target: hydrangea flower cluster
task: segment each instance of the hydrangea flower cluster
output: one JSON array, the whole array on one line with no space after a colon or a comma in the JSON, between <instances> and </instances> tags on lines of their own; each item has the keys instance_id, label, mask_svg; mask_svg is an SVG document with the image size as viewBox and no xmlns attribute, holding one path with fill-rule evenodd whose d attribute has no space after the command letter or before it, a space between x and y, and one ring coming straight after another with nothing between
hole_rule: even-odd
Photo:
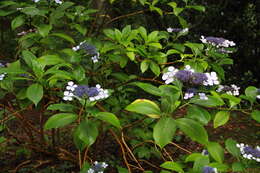
<instances>
[{"instance_id":1,"label":"hydrangea flower cluster","mask_svg":"<svg viewBox=\"0 0 260 173\"><path fill-rule=\"evenodd\" d=\"M95 46L92 45L87 43L84 41L79 44L79 45L72 48L75 51L77 51L81 49L85 50L87 54L92 55L91 60L92 58L93 63L95 63L99 61L100 57L99 57L100 55Z\"/></svg>"},{"instance_id":2,"label":"hydrangea flower cluster","mask_svg":"<svg viewBox=\"0 0 260 173\"><path fill-rule=\"evenodd\" d=\"M189 29L187 28L181 29L183 28L173 28L169 27L168 29L167 27L167 32L171 33L174 32L180 32L184 33L189 31Z\"/></svg>"},{"instance_id":3,"label":"hydrangea flower cluster","mask_svg":"<svg viewBox=\"0 0 260 173\"><path fill-rule=\"evenodd\" d=\"M64 94L63 100L68 101L72 101L73 99L73 97L86 98L90 99L88 100L91 101L97 101L109 97L109 95L108 90L101 88L102 87L98 84L94 87L90 87L86 85L77 85L73 83L75 82L70 81L66 87L66 91L65 89Z\"/></svg>"},{"instance_id":4,"label":"hydrangea flower cluster","mask_svg":"<svg viewBox=\"0 0 260 173\"><path fill-rule=\"evenodd\" d=\"M56 2L54 3L61 4L62 4L62 1L60 0L53 0ZM36 3L40 1L41 0L32 0Z\"/></svg>"},{"instance_id":5,"label":"hydrangea flower cluster","mask_svg":"<svg viewBox=\"0 0 260 173\"><path fill-rule=\"evenodd\" d=\"M209 166L204 166L203 169L203 173L218 173L217 169L215 168L213 168Z\"/></svg>"},{"instance_id":6,"label":"hydrangea flower cluster","mask_svg":"<svg viewBox=\"0 0 260 173\"><path fill-rule=\"evenodd\" d=\"M219 88L215 91L220 92L225 92L230 95L236 96L240 95L239 94L240 87L239 87L234 84L230 85L232 86L223 85L219 85Z\"/></svg>"},{"instance_id":7,"label":"hydrangea flower cluster","mask_svg":"<svg viewBox=\"0 0 260 173\"><path fill-rule=\"evenodd\" d=\"M254 160L258 162L260 162L260 148L258 145L256 148L252 148L251 146L243 144L243 143L235 145L239 148L241 153L243 157L250 160Z\"/></svg>"},{"instance_id":8,"label":"hydrangea flower cluster","mask_svg":"<svg viewBox=\"0 0 260 173\"><path fill-rule=\"evenodd\" d=\"M165 80L165 83L168 84L174 81L177 79L185 83L188 83L192 85L200 85L209 86L218 85L219 83L219 81L216 72L206 73L200 73L194 72L194 70L188 65L186 65L184 70L179 70L175 68L172 66L168 67L168 71L167 72L163 74L162 79Z\"/></svg>"},{"instance_id":9,"label":"hydrangea flower cluster","mask_svg":"<svg viewBox=\"0 0 260 173\"><path fill-rule=\"evenodd\" d=\"M201 36L201 39L199 39L203 42L201 43L207 43L217 47L217 48L221 47L225 47L225 48L237 45L232 41L230 41L220 37L211 37L213 36L207 37Z\"/></svg>"},{"instance_id":10,"label":"hydrangea flower cluster","mask_svg":"<svg viewBox=\"0 0 260 173\"><path fill-rule=\"evenodd\" d=\"M2 81L5 77L7 73L4 73L0 74L0 81ZM5 66L5 65L1 63L0 64L0 68L6 67Z\"/></svg>"},{"instance_id":11,"label":"hydrangea flower cluster","mask_svg":"<svg viewBox=\"0 0 260 173\"><path fill-rule=\"evenodd\" d=\"M217 85L220 83L217 76L216 72L204 73L200 73L196 72L188 65L186 65L184 69L185 70L179 70L175 68L172 66L168 67L167 72L163 74L162 78L165 82L165 84L168 84L176 80L176 79L179 80L184 83L193 86L202 86L200 85L209 86ZM198 91L194 88L189 88L184 95L184 99L189 99L193 97L197 92ZM207 100L208 98L205 93L198 93L199 96L201 100Z\"/></svg>"},{"instance_id":12,"label":"hydrangea flower cluster","mask_svg":"<svg viewBox=\"0 0 260 173\"><path fill-rule=\"evenodd\" d=\"M95 161L93 166L86 172L89 173L103 173L104 169L108 167L108 164L104 162L99 162Z\"/></svg>"}]
</instances>

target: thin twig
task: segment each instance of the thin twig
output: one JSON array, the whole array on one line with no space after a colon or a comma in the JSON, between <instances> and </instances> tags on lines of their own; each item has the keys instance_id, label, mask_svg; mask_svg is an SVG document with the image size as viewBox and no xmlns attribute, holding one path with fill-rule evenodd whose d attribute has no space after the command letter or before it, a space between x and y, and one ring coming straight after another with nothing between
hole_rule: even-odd
<instances>
[{"instance_id":1,"label":"thin twig","mask_svg":"<svg viewBox=\"0 0 260 173\"><path fill-rule=\"evenodd\" d=\"M189 154L193 153L192 152L184 148L173 142L169 143L184 151L188 153Z\"/></svg>"}]
</instances>

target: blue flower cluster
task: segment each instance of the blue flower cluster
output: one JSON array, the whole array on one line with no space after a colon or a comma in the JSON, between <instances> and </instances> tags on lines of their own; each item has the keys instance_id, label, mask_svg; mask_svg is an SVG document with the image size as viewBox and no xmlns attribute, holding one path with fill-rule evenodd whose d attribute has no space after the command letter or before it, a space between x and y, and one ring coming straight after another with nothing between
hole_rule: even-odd
<instances>
[{"instance_id":1,"label":"blue flower cluster","mask_svg":"<svg viewBox=\"0 0 260 173\"><path fill-rule=\"evenodd\" d=\"M232 41L230 41L226 39L219 37L211 37L213 36L207 37L201 36L201 39L199 39L203 42L201 43L207 43L217 47L217 48L221 47L225 47L225 48L237 45Z\"/></svg>"},{"instance_id":2,"label":"blue flower cluster","mask_svg":"<svg viewBox=\"0 0 260 173\"><path fill-rule=\"evenodd\" d=\"M209 166L204 166L203 169L203 173L218 173L217 169L215 168L213 168Z\"/></svg>"},{"instance_id":3,"label":"blue flower cluster","mask_svg":"<svg viewBox=\"0 0 260 173\"><path fill-rule=\"evenodd\" d=\"M62 4L62 1L60 0L53 0L56 2L54 3L61 4ZM41 0L32 0L36 3L40 1Z\"/></svg>"},{"instance_id":4,"label":"blue flower cluster","mask_svg":"<svg viewBox=\"0 0 260 173\"><path fill-rule=\"evenodd\" d=\"M97 51L96 47L90 44L85 42L84 40L83 42L81 42L78 46L71 48L75 51L78 51L80 49L85 50L86 53L92 56L91 58L93 62L94 63L98 62L100 58L99 56L100 56L99 52Z\"/></svg>"},{"instance_id":5,"label":"blue flower cluster","mask_svg":"<svg viewBox=\"0 0 260 173\"><path fill-rule=\"evenodd\" d=\"M84 98L88 98L90 102L91 101L97 101L109 97L109 95L108 90L101 88L102 87L98 84L94 87L90 87L86 85L79 85L73 84L75 83L71 81L69 82L68 83L66 87L66 91L65 89L64 94L63 100L68 101L72 101L73 99L73 97Z\"/></svg>"},{"instance_id":6,"label":"blue flower cluster","mask_svg":"<svg viewBox=\"0 0 260 173\"><path fill-rule=\"evenodd\" d=\"M218 85L219 83L218 77L216 73L217 72L204 73L200 73L196 72L188 65L186 65L184 69L185 70L179 70L175 68L172 66L168 67L168 71L167 72L163 74L162 79L165 80L165 83L168 84L176 80L176 79L180 81L189 86L202 86L200 85L209 86ZM194 88L189 88L186 92L184 96L184 99L188 99L193 97L197 92L198 91ZM199 96L201 100L206 100L209 98L204 94L206 93L198 93Z\"/></svg>"},{"instance_id":7,"label":"blue flower cluster","mask_svg":"<svg viewBox=\"0 0 260 173\"><path fill-rule=\"evenodd\" d=\"M93 166L86 172L89 173L103 173L104 169L108 167L108 166L109 165L104 162L99 162L95 161Z\"/></svg>"},{"instance_id":8,"label":"blue flower cluster","mask_svg":"<svg viewBox=\"0 0 260 173\"><path fill-rule=\"evenodd\" d=\"M251 146L243 144L243 143L235 145L239 148L241 153L243 157L250 160L254 160L258 162L260 162L260 148L258 145L256 148L252 148Z\"/></svg>"}]
</instances>

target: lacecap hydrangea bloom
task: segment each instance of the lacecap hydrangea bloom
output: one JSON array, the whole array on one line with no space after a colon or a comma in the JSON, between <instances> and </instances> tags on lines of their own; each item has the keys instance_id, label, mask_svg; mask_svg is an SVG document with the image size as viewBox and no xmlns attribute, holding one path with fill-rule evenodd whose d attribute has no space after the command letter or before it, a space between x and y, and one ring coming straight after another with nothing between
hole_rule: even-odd
<instances>
[{"instance_id":1,"label":"lacecap hydrangea bloom","mask_svg":"<svg viewBox=\"0 0 260 173\"><path fill-rule=\"evenodd\" d=\"M82 98L86 98L90 101L97 101L109 97L109 93L107 89L103 89L98 83L95 87L90 87L86 85L79 85L73 84L75 83L71 81L69 82L68 83L66 87L66 91L65 89L64 94L63 100L68 101L72 101L74 97Z\"/></svg>"},{"instance_id":2,"label":"lacecap hydrangea bloom","mask_svg":"<svg viewBox=\"0 0 260 173\"><path fill-rule=\"evenodd\" d=\"M215 168L213 168L209 166L204 166L203 169L203 171L201 172L206 173L218 173L217 169Z\"/></svg>"},{"instance_id":3,"label":"lacecap hydrangea bloom","mask_svg":"<svg viewBox=\"0 0 260 173\"><path fill-rule=\"evenodd\" d=\"M174 32L180 32L184 33L189 31L189 29L187 28L181 29L183 28L173 28L169 27L168 29L167 27L167 32L171 33Z\"/></svg>"},{"instance_id":4,"label":"lacecap hydrangea bloom","mask_svg":"<svg viewBox=\"0 0 260 173\"><path fill-rule=\"evenodd\" d=\"M53 0L56 2L54 3L61 4L62 4L62 1L60 0ZM32 0L36 3L40 1L41 0Z\"/></svg>"},{"instance_id":5,"label":"lacecap hydrangea bloom","mask_svg":"<svg viewBox=\"0 0 260 173\"><path fill-rule=\"evenodd\" d=\"M92 45L83 41L84 42L80 42L80 44L72 48L75 51L81 50L79 49L85 50L86 53L92 56L91 58L93 62L94 63L98 62L100 58L100 55L95 46Z\"/></svg>"},{"instance_id":6,"label":"lacecap hydrangea bloom","mask_svg":"<svg viewBox=\"0 0 260 173\"><path fill-rule=\"evenodd\" d=\"M211 37L213 36L207 37L201 36L201 39L200 39L202 43L207 43L217 47L217 48L220 47L224 47L226 48L229 47L237 45L232 41L230 41L226 39L219 37Z\"/></svg>"},{"instance_id":7,"label":"lacecap hydrangea bloom","mask_svg":"<svg viewBox=\"0 0 260 173\"><path fill-rule=\"evenodd\" d=\"M218 89L215 91L220 92L225 92L227 94L235 96L238 96L239 94L240 87L236 86L238 85L232 84L231 86L223 85L219 85Z\"/></svg>"},{"instance_id":8,"label":"lacecap hydrangea bloom","mask_svg":"<svg viewBox=\"0 0 260 173\"><path fill-rule=\"evenodd\" d=\"M241 143L236 145L240 150L240 151L243 157L250 160L254 160L258 162L260 162L260 147L258 146L255 147L257 148L252 148L251 146L243 144L244 143Z\"/></svg>"},{"instance_id":9,"label":"lacecap hydrangea bloom","mask_svg":"<svg viewBox=\"0 0 260 173\"><path fill-rule=\"evenodd\" d=\"M207 73L202 73L194 72L196 71L190 67L192 66L186 65L184 69L183 70L179 70L175 68L172 66L168 67L167 72L163 74L162 79L165 80L165 84L168 84L176 80L178 80L185 84L189 86L202 86L200 85L209 86L218 85L219 83L219 81L216 73L215 72ZM193 97L197 93L197 89L193 88L188 88L190 89L187 89L184 95L184 99L189 99ZM208 100L208 98L205 93L198 93L200 99L203 100Z\"/></svg>"},{"instance_id":10,"label":"lacecap hydrangea bloom","mask_svg":"<svg viewBox=\"0 0 260 173\"><path fill-rule=\"evenodd\" d=\"M89 173L103 173L104 169L108 167L108 164L104 162L99 162L95 161L93 166L86 172Z\"/></svg>"}]
</instances>

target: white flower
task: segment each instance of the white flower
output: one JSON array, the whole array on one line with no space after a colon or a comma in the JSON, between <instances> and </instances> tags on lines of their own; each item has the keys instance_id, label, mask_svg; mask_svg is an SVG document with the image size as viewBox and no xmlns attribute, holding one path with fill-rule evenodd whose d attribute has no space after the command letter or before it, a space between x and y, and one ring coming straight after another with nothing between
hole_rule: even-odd
<instances>
[{"instance_id":1,"label":"white flower","mask_svg":"<svg viewBox=\"0 0 260 173\"><path fill-rule=\"evenodd\" d=\"M198 93L199 96L201 100L208 100L208 98L205 93Z\"/></svg>"},{"instance_id":2,"label":"white flower","mask_svg":"<svg viewBox=\"0 0 260 173\"><path fill-rule=\"evenodd\" d=\"M55 0L55 3L62 4L62 1L60 0Z\"/></svg>"},{"instance_id":3,"label":"white flower","mask_svg":"<svg viewBox=\"0 0 260 173\"><path fill-rule=\"evenodd\" d=\"M170 66L169 68L168 66L167 72L163 74L162 79L163 80L165 81L165 84L168 84L174 81L175 80L174 77L175 75L178 71L178 69L176 69L172 66Z\"/></svg>"},{"instance_id":4,"label":"white flower","mask_svg":"<svg viewBox=\"0 0 260 173\"><path fill-rule=\"evenodd\" d=\"M169 27L168 29L167 27L167 32L171 33L172 31L173 33L173 28Z\"/></svg>"},{"instance_id":5,"label":"white flower","mask_svg":"<svg viewBox=\"0 0 260 173\"><path fill-rule=\"evenodd\" d=\"M194 73L194 69L192 69L190 65L186 65L184 70L188 71L192 71L190 72Z\"/></svg>"},{"instance_id":6,"label":"white flower","mask_svg":"<svg viewBox=\"0 0 260 173\"><path fill-rule=\"evenodd\" d=\"M259 99L260 99L260 95L257 95L256 98Z\"/></svg>"},{"instance_id":7,"label":"white flower","mask_svg":"<svg viewBox=\"0 0 260 173\"><path fill-rule=\"evenodd\" d=\"M184 96L185 101L186 100L193 97L194 95L194 93L188 92L186 92Z\"/></svg>"},{"instance_id":8,"label":"white flower","mask_svg":"<svg viewBox=\"0 0 260 173\"><path fill-rule=\"evenodd\" d=\"M209 73L205 73L207 77L207 81L205 81L202 83L206 86L210 86L217 85L219 84L218 78L216 72L213 72Z\"/></svg>"}]
</instances>

